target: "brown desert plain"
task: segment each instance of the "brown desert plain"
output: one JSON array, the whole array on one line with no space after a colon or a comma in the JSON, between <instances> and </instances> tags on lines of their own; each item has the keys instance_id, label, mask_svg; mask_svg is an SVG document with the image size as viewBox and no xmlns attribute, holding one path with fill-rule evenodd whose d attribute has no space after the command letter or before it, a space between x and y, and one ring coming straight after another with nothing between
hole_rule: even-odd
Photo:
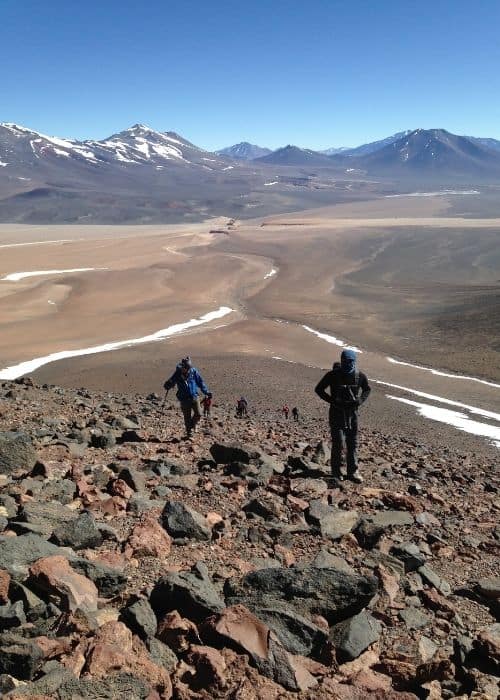
<instances>
[{"instance_id":1,"label":"brown desert plain","mask_svg":"<svg viewBox=\"0 0 500 700\"><path fill-rule=\"evenodd\" d=\"M343 343L360 349L359 363L373 381L373 395L364 412L367 424L409 435L429 435L435 441L498 455L500 424L499 404L500 372L500 219L455 216L451 197L400 196L243 221L215 219L196 224L140 226L80 226L0 225L0 378L17 377L14 366L50 355L141 338L207 314L212 319L160 340L121 346L114 350L25 366L36 381L64 386L139 393L158 391L180 357L190 353L218 399L231 402L242 392L260 410L275 411L285 400L310 413L325 414L312 389L338 356ZM27 272L44 273L12 280L8 275ZM223 307L228 307L215 318L209 315Z\"/></svg>"}]
</instances>

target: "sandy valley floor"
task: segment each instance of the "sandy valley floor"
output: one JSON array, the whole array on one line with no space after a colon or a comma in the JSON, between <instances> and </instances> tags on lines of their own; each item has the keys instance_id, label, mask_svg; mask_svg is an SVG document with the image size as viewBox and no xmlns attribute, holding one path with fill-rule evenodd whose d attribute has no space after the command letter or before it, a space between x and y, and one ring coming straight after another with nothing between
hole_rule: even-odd
<instances>
[{"instance_id":1,"label":"sandy valley floor","mask_svg":"<svg viewBox=\"0 0 500 700\"><path fill-rule=\"evenodd\" d=\"M439 438L486 448L500 440L500 219L453 217L446 197L396 197L229 224L227 218L191 225L129 227L91 226L0 226L0 378L14 377L16 365L63 351L74 352L94 346L141 338L168 328L165 339L49 363L40 360L37 379L54 383L139 391L158 390L159 382L179 355L190 353L213 374L217 393L253 392L258 402L272 401L275 394L304 402L312 384L337 356L344 342L362 349L361 363L374 381L374 402L367 419L375 423L382 410L387 421L406 430L429 430ZM172 326L183 323L198 318L197 325L179 335ZM436 375L423 367L441 370ZM265 389L275 381L277 389Z\"/></svg>"}]
</instances>

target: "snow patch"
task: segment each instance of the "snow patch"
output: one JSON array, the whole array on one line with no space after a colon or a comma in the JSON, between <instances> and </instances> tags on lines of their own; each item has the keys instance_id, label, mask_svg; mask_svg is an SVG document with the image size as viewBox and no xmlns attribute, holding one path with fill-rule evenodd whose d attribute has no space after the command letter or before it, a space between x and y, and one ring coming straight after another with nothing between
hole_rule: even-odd
<instances>
[{"instance_id":1,"label":"snow patch","mask_svg":"<svg viewBox=\"0 0 500 700\"><path fill-rule=\"evenodd\" d=\"M27 246L35 245L50 244L57 244L69 242L73 242L77 240L82 240L80 239L60 239L58 240L39 241L31 242L18 243L4 244L0 244L0 248L7 248Z\"/></svg>"},{"instance_id":2,"label":"snow patch","mask_svg":"<svg viewBox=\"0 0 500 700\"><path fill-rule=\"evenodd\" d=\"M337 345L343 347L351 349L359 353L363 352L357 348L353 346L349 345L343 341L331 335L324 333L318 331L305 325L301 325L305 330L315 335L319 338L329 343Z\"/></svg>"},{"instance_id":3,"label":"snow patch","mask_svg":"<svg viewBox=\"0 0 500 700\"><path fill-rule=\"evenodd\" d=\"M450 425L462 431L478 436L490 438L496 446L500 448L500 425L496 426L473 420L463 413L456 411L395 396L387 394L387 398L415 407L418 414L426 418Z\"/></svg>"},{"instance_id":4,"label":"snow patch","mask_svg":"<svg viewBox=\"0 0 500 700\"><path fill-rule=\"evenodd\" d=\"M270 181L272 182L268 182L264 183L264 186L272 186L280 183L278 182L280 181Z\"/></svg>"},{"instance_id":5,"label":"snow patch","mask_svg":"<svg viewBox=\"0 0 500 700\"><path fill-rule=\"evenodd\" d=\"M272 268L271 271L264 276L264 279L267 279L277 274L277 270L276 268Z\"/></svg>"},{"instance_id":6,"label":"snow patch","mask_svg":"<svg viewBox=\"0 0 500 700\"><path fill-rule=\"evenodd\" d=\"M442 191L428 192L419 192L400 194L386 195L385 198L415 197L432 197L437 196L460 195L473 195L480 194L480 191L474 190L467 190L463 191L453 190L440 190Z\"/></svg>"},{"instance_id":7,"label":"snow patch","mask_svg":"<svg viewBox=\"0 0 500 700\"><path fill-rule=\"evenodd\" d=\"M6 167L9 165L7 164L9 163L5 162L0 161L0 167Z\"/></svg>"},{"instance_id":8,"label":"snow patch","mask_svg":"<svg viewBox=\"0 0 500 700\"><path fill-rule=\"evenodd\" d=\"M411 367L412 368L430 372L432 374L449 378L465 380L477 382L489 386L500 389L500 384L478 378L465 375L461 375L445 372L428 367L412 364L407 362L399 361L390 357L385 358L391 363L399 365Z\"/></svg>"},{"instance_id":9,"label":"snow patch","mask_svg":"<svg viewBox=\"0 0 500 700\"><path fill-rule=\"evenodd\" d=\"M0 281L20 281L21 279L38 276L43 276L70 273L91 271L98 270L105 270L109 268L73 268L75 269L52 270L21 272L11 273L1 278Z\"/></svg>"},{"instance_id":10,"label":"snow patch","mask_svg":"<svg viewBox=\"0 0 500 700\"><path fill-rule=\"evenodd\" d=\"M235 168L234 167L234 166L228 166L221 169L224 171L230 170Z\"/></svg>"},{"instance_id":11,"label":"snow patch","mask_svg":"<svg viewBox=\"0 0 500 700\"><path fill-rule=\"evenodd\" d=\"M6 368L0 371L0 380L12 380L23 375L34 371L43 365L57 361L74 357L106 352L145 343L158 341L183 332L189 329L223 317L232 312L231 308L222 305L215 311L209 312L197 318L162 329L144 337L112 342L83 349L55 352L46 356L23 362Z\"/></svg>"}]
</instances>

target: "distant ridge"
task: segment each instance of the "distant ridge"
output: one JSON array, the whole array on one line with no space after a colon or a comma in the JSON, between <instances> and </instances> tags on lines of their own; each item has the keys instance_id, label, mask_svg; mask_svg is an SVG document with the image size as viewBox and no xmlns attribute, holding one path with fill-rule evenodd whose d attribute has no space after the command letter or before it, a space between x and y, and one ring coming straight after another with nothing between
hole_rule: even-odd
<instances>
[{"instance_id":1,"label":"distant ridge","mask_svg":"<svg viewBox=\"0 0 500 700\"><path fill-rule=\"evenodd\" d=\"M355 163L357 167L373 173L388 174L402 171L432 175L439 173L443 175L467 177L478 176L500 176L500 152L487 147L467 137L454 135L443 129L417 129L403 135L393 142L366 155L356 156L344 154L330 157L335 162Z\"/></svg>"},{"instance_id":2,"label":"distant ridge","mask_svg":"<svg viewBox=\"0 0 500 700\"><path fill-rule=\"evenodd\" d=\"M318 152L307 149L302 149L296 146L288 145L265 156L255 159L255 162L276 165L292 165L296 166L307 165L318 165L331 166L332 164L328 156Z\"/></svg>"},{"instance_id":3,"label":"distant ridge","mask_svg":"<svg viewBox=\"0 0 500 700\"><path fill-rule=\"evenodd\" d=\"M271 149L263 147L247 142L243 142L221 149L215 152L219 155L225 156L240 160L251 160L268 155L268 154L272 153Z\"/></svg>"}]
</instances>

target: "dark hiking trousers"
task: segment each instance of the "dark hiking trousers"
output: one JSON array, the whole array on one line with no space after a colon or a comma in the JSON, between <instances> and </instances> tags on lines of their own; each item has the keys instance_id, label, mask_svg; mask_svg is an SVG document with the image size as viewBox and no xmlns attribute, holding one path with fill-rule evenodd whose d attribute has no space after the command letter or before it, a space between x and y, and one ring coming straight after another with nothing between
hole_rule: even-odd
<instances>
[{"instance_id":1,"label":"dark hiking trousers","mask_svg":"<svg viewBox=\"0 0 500 700\"><path fill-rule=\"evenodd\" d=\"M348 427L332 423L330 425L332 441L331 460L331 471L333 477L339 477L341 474L344 448L346 452L347 474L352 475L357 469L357 445L358 429L356 416L350 420L350 426Z\"/></svg>"}]
</instances>

